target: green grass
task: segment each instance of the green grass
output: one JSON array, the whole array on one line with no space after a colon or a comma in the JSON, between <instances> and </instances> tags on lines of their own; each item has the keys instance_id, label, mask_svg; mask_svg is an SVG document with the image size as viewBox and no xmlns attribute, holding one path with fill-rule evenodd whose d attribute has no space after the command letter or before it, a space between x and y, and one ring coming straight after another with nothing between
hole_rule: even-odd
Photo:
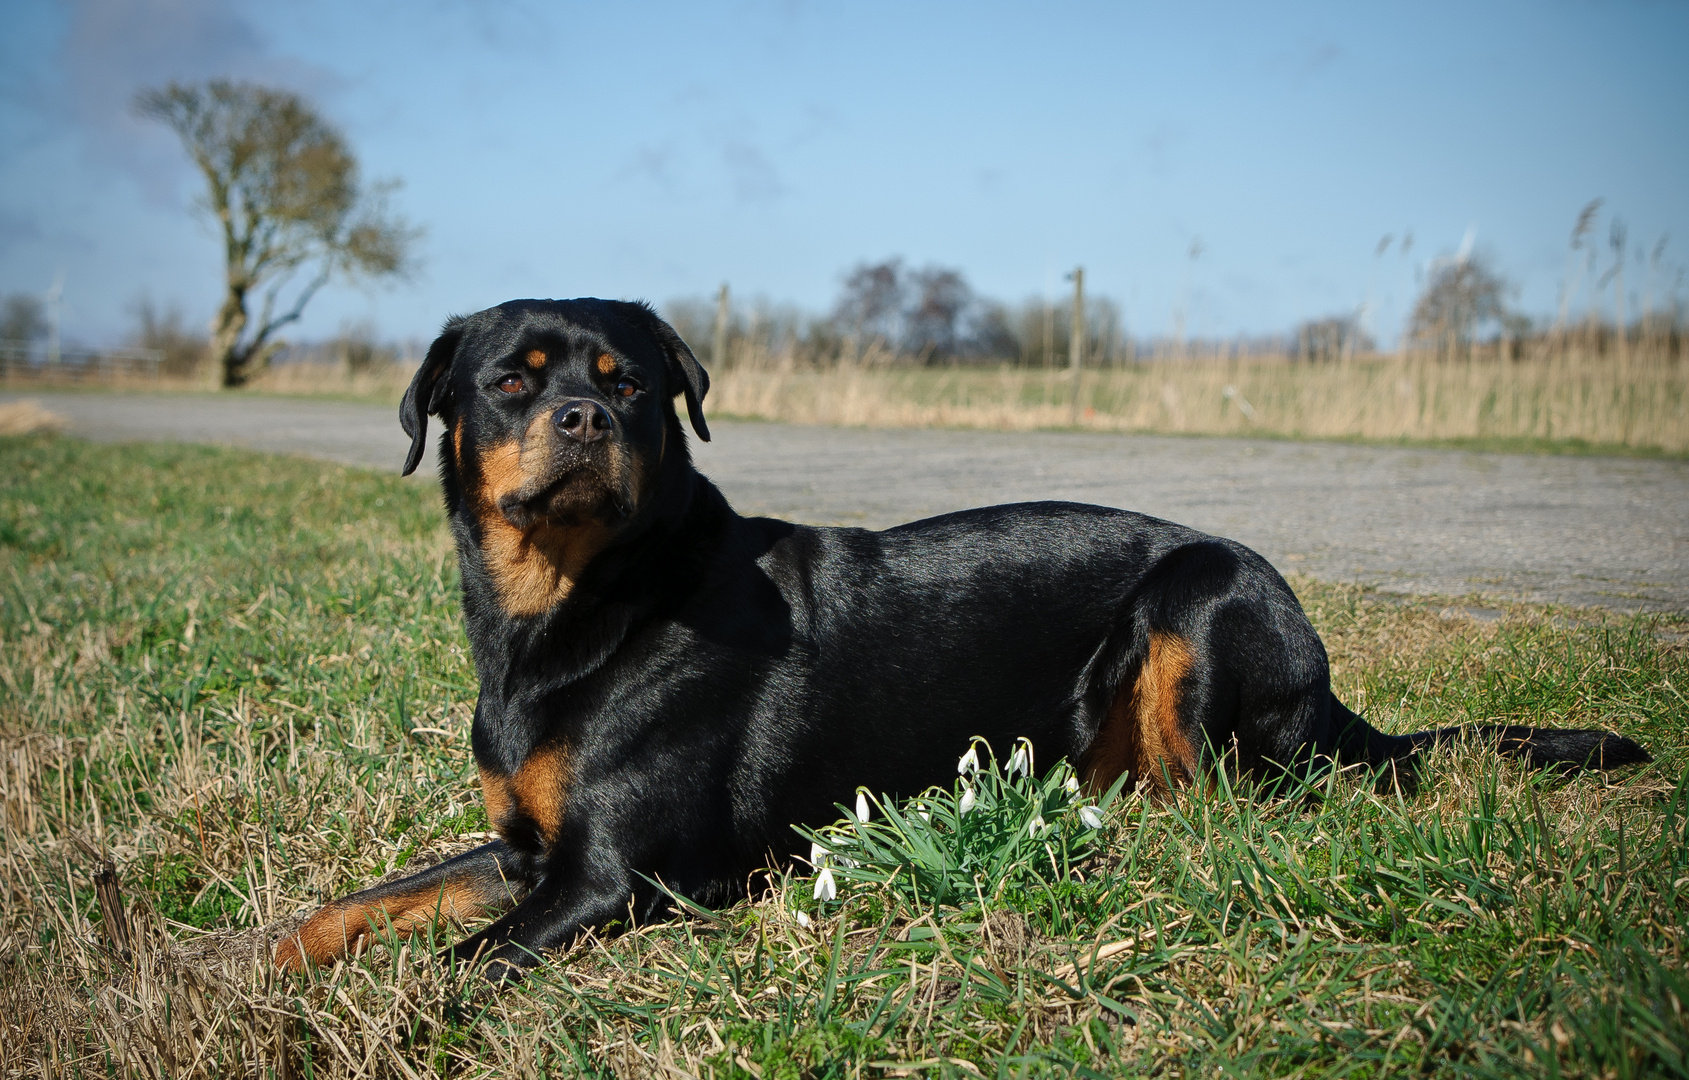
<instances>
[{"instance_id":1,"label":"green grass","mask_svg":"<svg viewBox=\"0 0 1689 1080\"><path fill-rule=\"evenodd\" d=\"M1158 807L1128 794L1109 807L1100 831L1081 826L1060 777L1004 777L963 816L957 787L872 813L871 843L850 847L836 900L819 899L799 866L753 901L581 945L502 994L430 958L437 941L392 942L310 978L275 976L257 946L311 904L472 843L486 828L466 739L475 686L457 611L455 566L435 494L386 475L291 459L186 446L100 446L42 438L0 441L0 1070L9 1075L282 1075L340 1076L681 1075L728 1077L1244 1075L1645 1076L1689 1074L1684 928L1689 922L1689 659L1656 619L1511 605L1495 624L1439 617L1444 602L1388 603L1359 588L1294 583L1330 647L1339 694L1388 730L1494 720L1611 727L1644 741L1658 762L1615 779L1532 777L1472 745L1433 755L1416 798L1380 795L1358 777L1330 776L1305 797L1260 802L1222 782ZM136 932L128 958L111 948L91 877L108 854L117 866ZM1035 812L1061 827L1006 852Z\"/></svg>"}]
</instances>

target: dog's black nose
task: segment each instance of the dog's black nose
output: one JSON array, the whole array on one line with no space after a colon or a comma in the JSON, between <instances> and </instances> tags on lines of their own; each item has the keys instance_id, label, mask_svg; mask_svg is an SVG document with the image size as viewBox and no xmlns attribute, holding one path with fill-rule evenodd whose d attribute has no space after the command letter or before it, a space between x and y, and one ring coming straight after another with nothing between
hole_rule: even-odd
<instances>
[{"instance_id":1,"label":"dog's black nose","mask_svg":"<svg viewBox=\"0 0 1689 1080\"><path fill-rule=\"evenodd\" d=\"M587 399L573 399L563 403L554 415L554 423L566 437L585 443L597 441L606 437L612 428L611 418L606 409L598 403Z\"/></svg>"}]
</instances>

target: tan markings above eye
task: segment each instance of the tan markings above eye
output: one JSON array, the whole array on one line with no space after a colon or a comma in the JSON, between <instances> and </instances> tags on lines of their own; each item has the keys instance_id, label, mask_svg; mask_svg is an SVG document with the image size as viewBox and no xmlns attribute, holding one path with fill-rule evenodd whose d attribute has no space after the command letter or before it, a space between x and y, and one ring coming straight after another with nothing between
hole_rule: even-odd
<instances>
[{"instance_id":1,"label":"tan markings above eye","mask_svg":"<svg viewBox=\"0 0 1689 1080\"><path fill-rule=\"evenodd\" d=\"M525 359L528 365L536 369L544 367L547 362L548 357L544 351L539 349L533 349L528 352Z\"/></svg>"},{"instance_id":2,"label":"tan markings above eye","mask_svg":"<svg viewBox=\"0 0 1689 1080\"><path fill-rule=\"evenodd\" d=\"M596 367L600 374L607 375L613 372L616 366L616 361L609 353L604 353L599 355L596 361Z\"/></svg>"},{"instance_id":3,"label":"tan markings above eye","mask_svg":"<svg viewBox=\"0 0 1689 1080\"><path fill-rule=\"evenodd\" d=\"M506 394L514 394L523 390L525 385L523 378L518 375L510 375L501 380L497 387Z\"/></svg>"}]
</instances>

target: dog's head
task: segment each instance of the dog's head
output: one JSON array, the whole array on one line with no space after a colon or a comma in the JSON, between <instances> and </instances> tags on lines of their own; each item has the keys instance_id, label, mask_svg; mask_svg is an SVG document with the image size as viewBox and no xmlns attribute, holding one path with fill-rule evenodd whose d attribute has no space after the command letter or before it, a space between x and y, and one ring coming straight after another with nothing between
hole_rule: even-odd
<instances>
[{"instance_id":1,"label":"dog's head","mask_svg":"<svg viewBox=\"0 0 1689 1080\"><path fill-rule=\"evenodd\" d=\"M645 304L593 299L562 301L517 300L449 322L427 353L400 405L401 422L412 442L403 473L415 471L426 446L427 415L439 415L447 427L441 445L443 481L456 510L466 514L484 566L506 613L517 616L540 614L561 602L588 561L649 515L665 468L686 464L686 453L673 398L684 395L690 423L701 440L709 438L701 408L709 378L678 334Z\"/></svg>"}]
</instances>

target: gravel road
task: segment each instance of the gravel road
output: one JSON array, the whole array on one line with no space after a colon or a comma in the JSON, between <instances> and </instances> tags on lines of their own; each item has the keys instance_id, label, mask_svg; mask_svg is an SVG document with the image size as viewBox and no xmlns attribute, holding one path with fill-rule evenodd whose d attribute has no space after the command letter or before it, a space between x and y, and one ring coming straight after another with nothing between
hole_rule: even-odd
<instances>
[{"instance_id":1,"label":"gravel road","mask_svg":"<svg viewBox=\"0 0 1689 1080\"><path fill-rule=\"evenodd\" d=\"M740 511L816 523L878 527L970 506L1031 499L1067 499L1135 509L1240 540L1261 552L1282 570L1332 580L1364 582L1402 593L1499 597L1689 613L1689 462L1538 456L1241 439L958 431L837 429L712 421L713 443L693 445L700 469L717 482ZM313 400L183 395L0 394L0 402L29 398L70 419L69 433L99 441L174 440L232 444L396 471L407 447L393 408Z\"/></svg>"}]
</instances>

